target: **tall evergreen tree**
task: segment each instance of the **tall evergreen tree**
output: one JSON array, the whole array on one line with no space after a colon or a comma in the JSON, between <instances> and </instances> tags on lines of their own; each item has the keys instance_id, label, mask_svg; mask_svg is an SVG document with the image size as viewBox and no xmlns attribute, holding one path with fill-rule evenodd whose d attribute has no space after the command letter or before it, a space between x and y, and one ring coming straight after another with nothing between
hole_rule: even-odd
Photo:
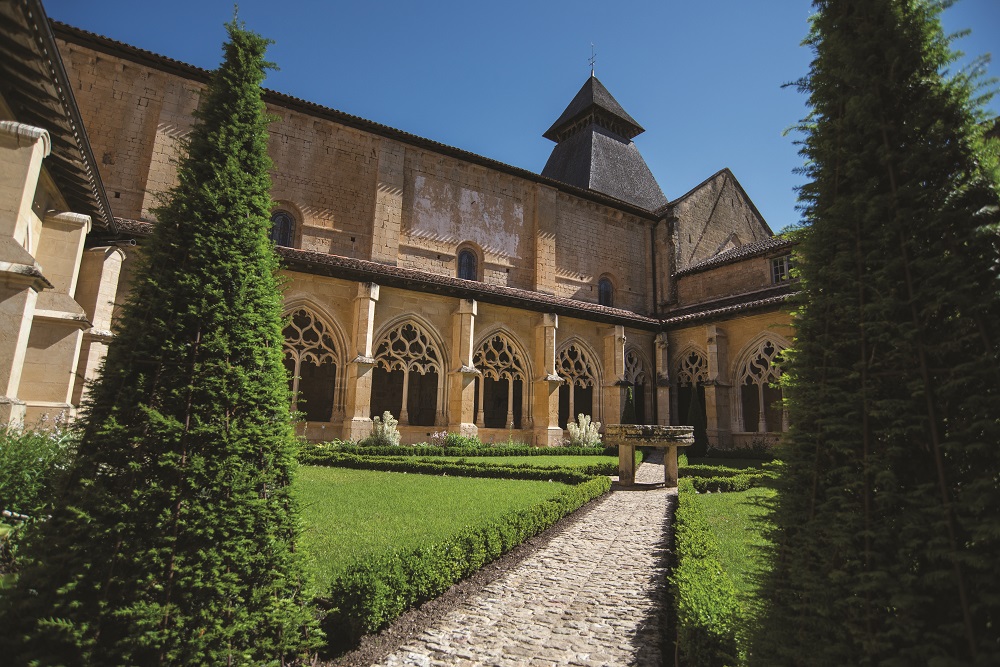
<instances>
[{"instance_id":1,"label":"tall evergreen tree","mask_svg":"<svg viewBox=\"0 0 1000 667\"><path fill-rule=\"evenodd\" d=\"M802 290L796 319L797 339L785 373L792 426L782 455L786 462L773 515L776 526L770 573L763 582L764 609L753 642L753 661L762 665L823 665L1000 664L1000 579L995 568L1000 542L1000 315L997 146L984 136L975 77L946 74L955 58L938 20L945 3L928 0L817 0L808 43L815 55L809 75L800 84L811 104L803 149L809 181L800 192L804 213L796 259Z\"/></svg>"},{"instance_id":2,"label":"tall evergreen tree","mask_svg":"<svg viewBox=\"0 0 1000 667\"><path fill-rule=\"evenodd\" d=\"M271 207L267 123L260 87L264 76L266 40L234 23L229 24L223 62L207 89L170 200L160 211L147 256L84 420L84 432L72 480L59 509L40 526L29 546L17 590L5 597L0 624L8 644L4 656L17 664L156 665L284 664L312 648L319 637L303 583L302 558L294 551L299 523L289 487L295 463L285 371L282 366L281 305L276 256L268 236Z\"/></svg>"}]
</instances>

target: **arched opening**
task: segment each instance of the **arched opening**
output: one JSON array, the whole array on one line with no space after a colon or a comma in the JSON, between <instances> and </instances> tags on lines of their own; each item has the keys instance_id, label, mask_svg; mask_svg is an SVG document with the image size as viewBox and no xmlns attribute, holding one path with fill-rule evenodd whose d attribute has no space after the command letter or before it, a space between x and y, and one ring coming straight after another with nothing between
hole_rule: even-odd
<instances>
[{"instance_id":1,"label":"arched opening","mask_svg":"<svg viewBox=\"0 0 1000 667\"><path fill-rule=\"evenodd\" d=\"M608 277L601 277L598 282L598 303L603 306L614 307L614 287L611 281Z\"/></svg>"},{"instance_id":2,"label":"arched opening","mask_svg":"<svg viewBox=\"0 0 1000 667\"><path fill-rule=\"evenodd\" d=\"M483 342L475 353L473 361L475 368L483 374L476 381L475 395L476 413L475 421L478 426L485 428L521 428L524 410L524 385L527 375L524 365L514 346L507 336L501 333L497 333Z\"/></svg>"},{"instance_id":3,"label":"arched opening","mask_svg":"<svg viewBox=\"0 0 1000 667\"><path fill-rule=\"evenodd\" d=\"M375 365L372 378L371 416L380 416L386 410L398 418L400 425L434 426L437 422L441 385L441 372L440 355L433 345L427 332L414 323L405 322L386 333L381 339L375 350Z\"/></svg>"},{"instance_id":4,"label":"arched opening","mask_svg":"<svg viewBox=\"0 0 1000 667\"><path fill-rule=\"evenodd\" d=\"M572 344L560 352L557 361L557 373L567 381L559 389L559 409L558 422L560 427L564 429L569 421L575 421L579 414L585 414L594 419L594 388L597 384L595 367L585 352L576 345Z\"/></svg>"},{"instance_id":5,"label":"arched opening","mask_svg":"<svg viewBox=\"0 0 1000 667\"><path fill-rule=\"evenodd\" d=\"M333 413L337 373L337 361L338 357L334 340L326 325L310 309L300 308L292 313L289 321L283 330L284 344L284 364L289 376L289 386L292 398L291 409L303 413L307 421L330 421Z\"/></svg>"},{"instance_id":6,"label":"arched opening","mask_svg":"<svg viewBox=\"0 0 1000 667\"><path fill-rule=\"evenodd\" d=\"M707 423L707 417L705 399L705 384L708 379L708 366L706 358L697 350L692 350L682 355L675 373L676 408L671 415L671 424L676 425L694 425Z\"/></svg>"},{"instance_id":7,"label":"arched opening","mask_svg":"<svg viewBox=\"0 0 1000 667\"><path fill-rule=\"evenodd\" d=\"M290 212L280 209L273 212L270 219L271 225L270 238L277 246L292 247L294 243L295 225L295 218Z\"/></svg>"},{"instance_id":8,"label":"arched opening","mask_svg":"<svg viewBox=\"0 0 1000 667\"><path fill-rule=\"evenodd\" d=\"M458 260L457 277L461 279L470 280L474 281L479 280L478 266L479 262L477 252L467 247L460 250L458 254Z\"/></svg>"},{"instance_id":9,"label":"arched opening","mask_svg":"<svg viewBox=\"0 0 1000 667\"><path fill-rule=\"evenodd\" d=\"M740 393L740 422L737 427L742 431L766 433L771 432L780 432L785 430L785 417L782 405L782 391L779 384L780 376L781 348L771 339L764 339L741 366L737 380Z\"/></svg>"},{"instance_id":10,"label":"arched opening","mask_svg":"<svg viewBox=\"0 0 1000 667\"><path fill-rule=\"evenodd\" d=\"M627 348L625 355L625 381L630 385L632 392L634 423L639 424L648 424L647 417L647 402L649 398L648 380L649 376L643 359L634 348Z\"/></svg>"}]
</instances>

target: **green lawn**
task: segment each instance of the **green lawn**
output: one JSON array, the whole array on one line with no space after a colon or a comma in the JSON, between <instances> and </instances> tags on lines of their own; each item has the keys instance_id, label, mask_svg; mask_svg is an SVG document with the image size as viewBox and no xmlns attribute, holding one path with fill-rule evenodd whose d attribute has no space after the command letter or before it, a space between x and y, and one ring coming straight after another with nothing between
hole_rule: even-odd
<instances>
[{"instance_id":1,"label":"green lawn","mask_svg":"<svg viewBox=\"0 0 1000 667\"><path fill-rule=\"evenodd\" d=\"M300 466L295 484L306 529L303 538L303 547L311 556L313 574L320 591L326 590L334 574L352 562L369 554L434 542L454 533L463 527L499 517L513 509L527 508L559 493L567 487L562 483L423 475L368 471L316 466Z\"/></svg>"},{"instance_id":2,"label":"green lawn","mask_svg":"<svg viewBox=\"0 0 1000 667\"><path fill-rule=\"evenodd\" d=\"M744 604L753 597L755 588L754 581L761 559L758 549L766 543L761 533L765 527L764 520L765 511L760 501L774 497L775 490L767 488L754 488L741 492L701 494L696 496L704 511L705 517L710 524L719 544L723 566L730 575Z\"/></svg>"}]
</instances>

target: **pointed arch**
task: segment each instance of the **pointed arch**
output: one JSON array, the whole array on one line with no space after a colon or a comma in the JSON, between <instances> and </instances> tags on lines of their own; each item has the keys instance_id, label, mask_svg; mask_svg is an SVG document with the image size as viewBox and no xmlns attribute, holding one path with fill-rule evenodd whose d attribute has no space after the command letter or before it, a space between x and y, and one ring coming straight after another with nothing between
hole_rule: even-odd
<instances>
[{"instance_id":1,"label":"pointed arch","mask_svg":"<svg viewBox=\"0 0 1000 667\"><path fill-rule=\"evenodd\" d=\"M624 357L625 367L624 379L631 387L632 391L635 423L644 424L649 422L648 418L651 414L652 402L652 391L653 383L652 366L643 351L633 344L626 344Z\"/></svg>"},{"instance_id":2,"label":"pointed arch","mask_svg":"<svg viewBox=\"0 0 1000 667\"><path fill-rule=\"evenodd\" d=\"M565 429L568 422L575 420L578 414L586 414L598 420L599 415L595 416L595 406L600 406L601 375L600 358L593 349L578 337L572 337L562 345L556 357L556 371L566 382L559 388L559 426Z\"/></svg>"},{"instance_id":3,"label":"pointed arch","mask_svg":"<svg viewBox=\"0 0 1000 667\"><path fill-rule=\"evenodd\" d=\"M410 314L394 319L382 327L373 347L374 362L371 407L373 416L381 415L386 409L398 418L400 425L412 425L431 426L443 424L444 388L444 360L447 352L442 341L433 327L417 316Z\"/></svg>"},{"instance_id":4,"label":"pointed arch","mask_svg":"<svg viewBox=\"0 0 1000 667\"><path fill-rule=\"evenodd\" d=\"M671 419L672 425L693 425L697 422L707 423L707 416L705 393L705 386L708 381L708 356L706 351L693 343L688 343L674 359L672 378Z\"/></svg>"},{"instance_id":5,"label":"pointed arch","mask_svg":"<svg viewBox=\"0 0 1000 667\"><path fill-rule=\"evenodd\" d=\"M783 394L779 383L781 372L781 355L791 344L786 338L772 332L762 332L748 342L737 356L732 368L733 387L732 406L733 430L740 432L779 432L787 429L787 417L782 404Z\"/></svg>"},{"instance_id":6,"label":"pointed arch","mask_svg":"<svg viewBox=\"0 0 1000 667\"><path fill-rule=\"evenodd\" d=\"M476 414L475 423L482 428L523 428L524 416L528 413L530 368L527 355L515 336L504 327L498 325L481 337L475 349L473 364L482 374L476 379L475 396Z\"/></svg>"},{"instance_id":7,"label":"pointed arch","mask_svg":"<svg viewBox=\"0 0 1000 667\"><path fill-rule=\"evenodd\" d=\"M283 328L283 359L289 378L292 411L304 412L307 421L335 421L342 408L342 394L344 365L343 356L346 348L341 330L332 319L321 313L321 309L304 298L286 303L284 309L285 324Z\"/></svg>"}]
</instances>

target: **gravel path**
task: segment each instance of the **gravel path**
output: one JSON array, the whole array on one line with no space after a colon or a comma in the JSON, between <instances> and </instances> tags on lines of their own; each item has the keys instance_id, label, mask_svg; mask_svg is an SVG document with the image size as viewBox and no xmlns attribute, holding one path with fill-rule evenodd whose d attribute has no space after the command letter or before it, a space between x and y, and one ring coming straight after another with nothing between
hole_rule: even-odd
<instances>
[{"instance_id":1,"label":"gravel path","mask_svg":"<svg viewBox=\"0 0 1000 667\"><path fill-rule=\"evenodd\" d=\"M472 595L464 597L421 632L376 664L388 666L429 665L572 665L584 667L621 665L660 666L667 544L676 490L662 487L662 466L644 462L637 472L638 490L615 489L590 511L521 562Z\"/></svg>"}]
</instances>

